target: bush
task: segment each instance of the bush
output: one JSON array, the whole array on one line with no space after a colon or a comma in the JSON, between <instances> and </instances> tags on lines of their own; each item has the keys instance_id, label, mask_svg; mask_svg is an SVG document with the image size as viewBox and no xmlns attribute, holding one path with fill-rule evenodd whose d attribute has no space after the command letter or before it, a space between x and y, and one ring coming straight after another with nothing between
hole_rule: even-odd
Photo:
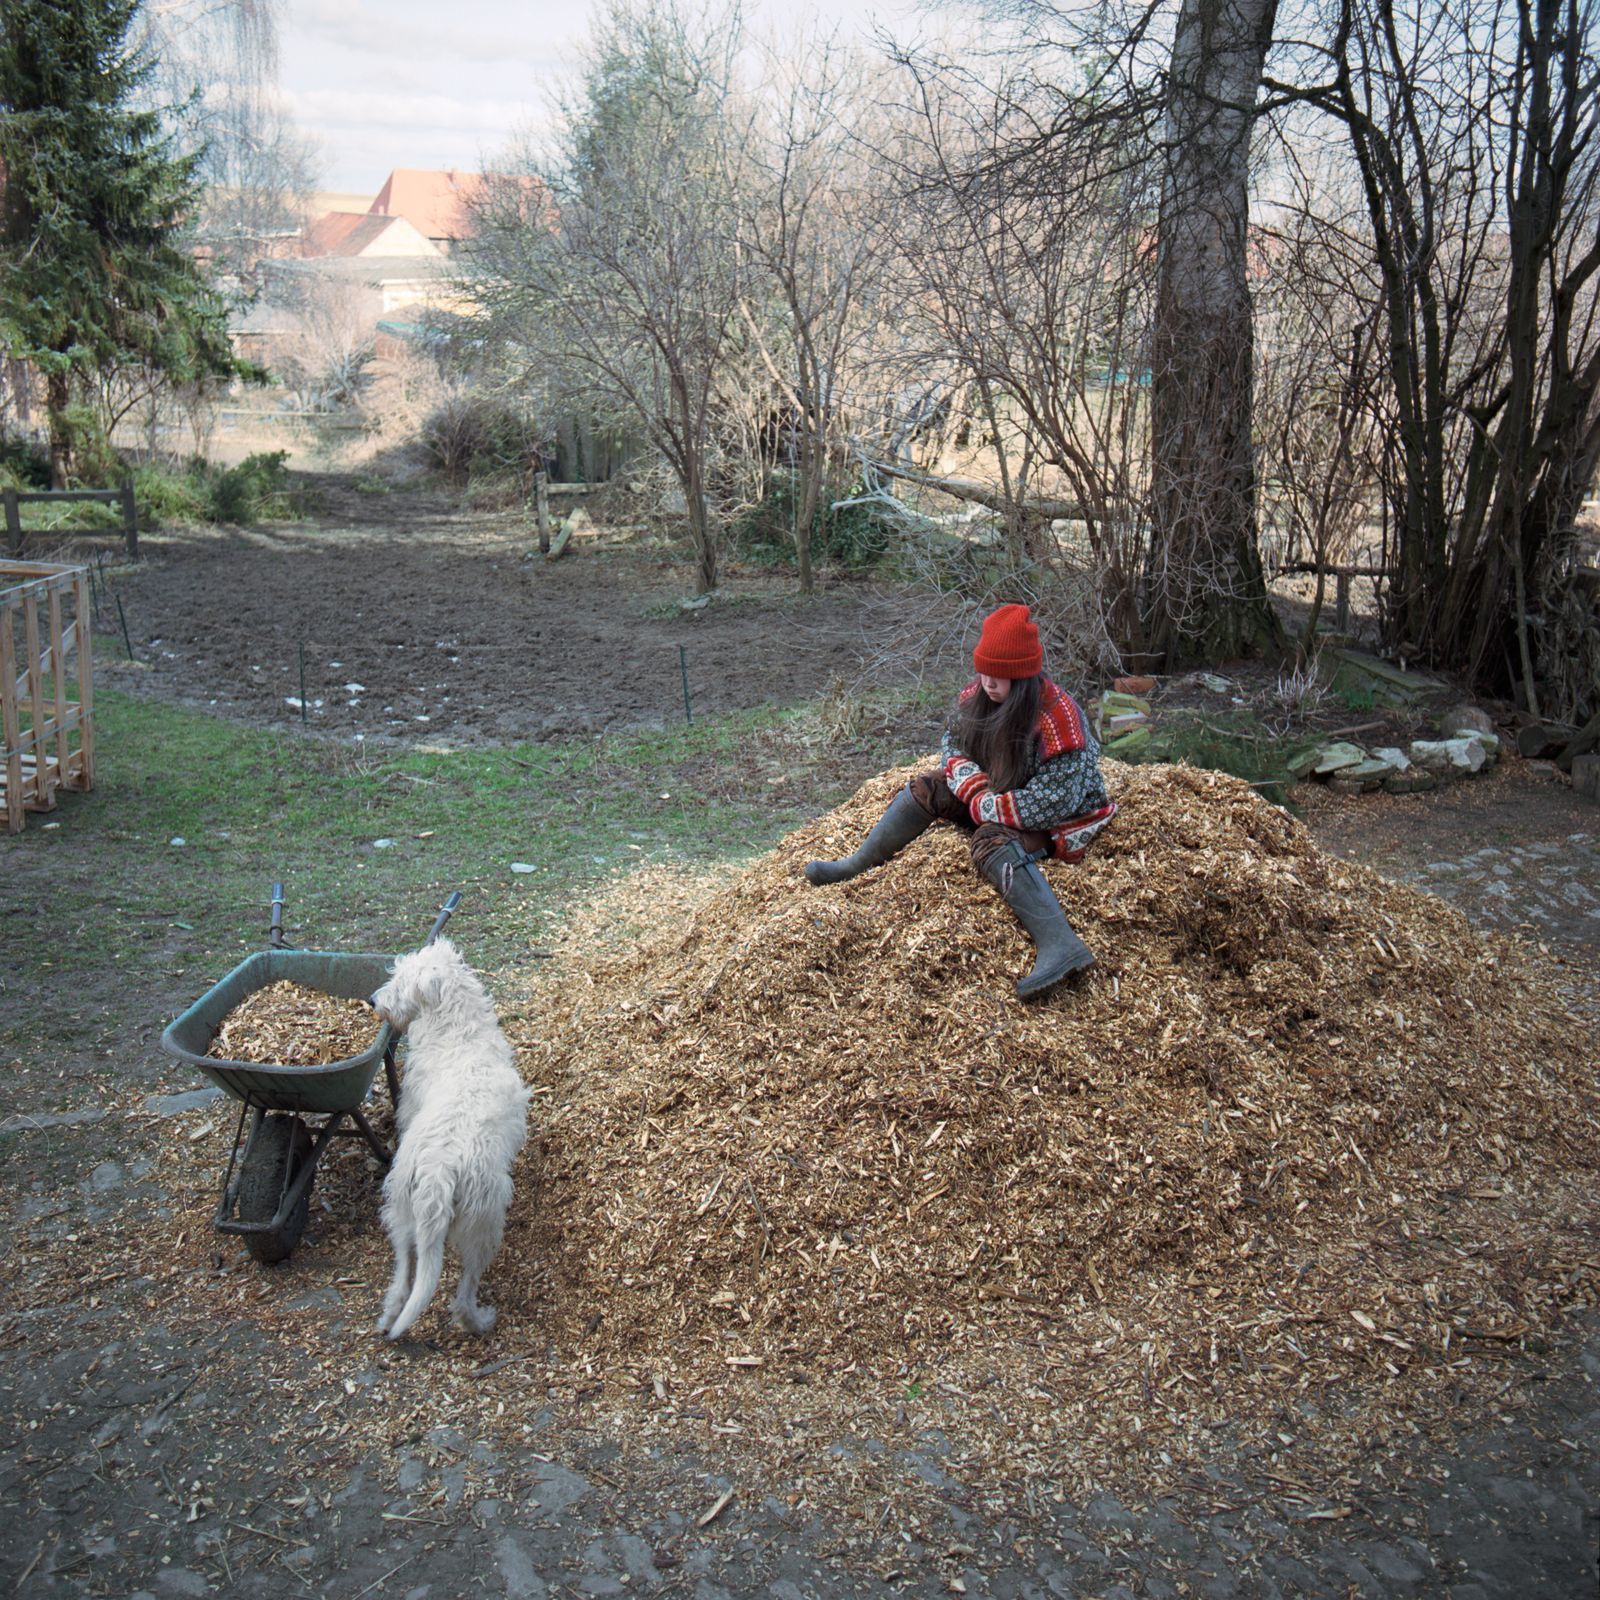
<instances>
[{"instance_id":1,"label":"bush","mask_svg":"<svg viewBox=\"0 0 1600 1600\"><path fill-rule=\"evenodd\" d=\"M41 490L50 488L50 462L47 450L36 441L25 437L0 435L0 487L14 488L20 490Z\"/></svg>"},{"instance_id":2,"label":"bush","mask_svg":"<svg viewBox=\"0 0 1600 1600\"><path fill-rule=\"evenodd\" d=\"M230 523L243 525L264 520L280 520L300 515L300 499L286 468L286 451L253 454L234 466L222 469L196 457L179 473L154 465L142 465L134 470L135 494L143 528L201 523Z\"/></svg>"},{"instance_id":3,"label":"bush","mask_svg":"<svg viewBox=\"0 0 1600 1600\"><path fill-rule=\"evenodd\" d=\"M143 464L134 469L133 476L140 527L146 531L169 525L188 525L206 521L209 508L208 498L193 466L181 474L153 464Z\"/></svg>"},{"instance_id":4,"label":"bush","mask_svg":"<svg viewBox=\"0 0 1600 1600\"><path fill-rule=\"evenodd\" d=\"M73 470L71 484L75 487L99 489L117 486L127 474L119 456L107 442L98 413L88 406L69 406L63 417L65 432L72 451ZM52 486L49 448L43 443L24 436L0 436L0 485L21 490L49 490Z\"/></svg>"},{"instance_id":5,"label":"bush","mask_svg":"<svg viewBox=\"0 0 1600 1600\"><path fill-rule=\"evenodd\" d=\"M830 559L853 569L870 565L890 549L893 531L876 507L866 503L834 512L828 510L826 494L819 502L812 519L811 551L814 560ZM782 473L775 475L764 498L735 521L730 532L735 548L747 559L776 565L794 560L798 474ZM843 497L849 498L859 491L859 486Z\"/></svg>"},{"instance_id":6,"label":"bush","mask_svg":"<svg viewBox=\"0 0 1600 1600\"><path fill-rule=\"evenodd\" d=\"M894 542L895 528L873 504L863 504L848 507L836 512L819 509L817 516L822 528L822 546L825 554L847 566L860 567L869 565L887 552ZM843 498L850 498L863 491L864 485L856 482Z\"/></svg>"},{"instance_id":7,"label":"bush","mask_svg":"<svg viewBox=\"0 0 1600 1600\"><path fill-rule=\"evenodd\" d=\"M128 475L127 465L108 437L104 418L98 407L85 403L76 403L66 408L61 419L70 443L73 484L89 489L107 489L119 485Z\"/></svg>"},{"instance_id":8,"label":"bush","mask_svg":"<svg viewBox=\"0 0 1600 1600\"><path fill-rule=\"evenodd\" d=\"M99 463L99 478L91 487L115 487L132 476L140 529L150 531L163 527L225 522L239 524L291 518L301 515L301 497L286 468L287 451L254 454L231 468L218 467L196 457L180 469L150 462L131 466L116 454ZM49 455L29 440L0 437L0 488L49 489ZM40 533L120 528L121 507L89 503L32 507L34 528Z\"/></svg>"},{"instance_id":9,"label":"bush","mask_svg":"<svg viewBox=\"0 0 1600 1600\"><path fill-rule=\"evenodd\" d=\"M530 420L507 402L471 393L451 396L430 411L422 423L422 442L432 464L453 483L464 483L473 475L520 469L538 455L538 442Z\"/></svg>"},{"instance_id":10,"label":"bush","mask_svg":"<svg viewBox=\"0 0 1600 1600\"><path fill-rule=\"evenodd\" d=\"M209 468L209 521L245 524L267 519L281 519L297 514L298 507L285 465L287 452L278 451L253 454L234 467L223 469Z\"/></svg>"}]
</instances>

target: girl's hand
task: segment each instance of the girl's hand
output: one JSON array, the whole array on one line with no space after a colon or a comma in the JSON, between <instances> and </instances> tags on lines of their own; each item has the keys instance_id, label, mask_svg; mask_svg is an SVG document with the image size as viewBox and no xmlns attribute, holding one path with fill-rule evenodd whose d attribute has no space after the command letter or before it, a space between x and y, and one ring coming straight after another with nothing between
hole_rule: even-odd
<instances>
[{"instance_id":1,"label":"girl's hand","mask_svg":"<svg viewBox=\"0 0 1600 1600\"><path fill-rule=\"evenodd\" d=\"M947 761L945 775L948 785L957 798L970 806L976 796L988 791L989 783L987 775L976 763L964 756Z\"/></svg>"}]
</instances>

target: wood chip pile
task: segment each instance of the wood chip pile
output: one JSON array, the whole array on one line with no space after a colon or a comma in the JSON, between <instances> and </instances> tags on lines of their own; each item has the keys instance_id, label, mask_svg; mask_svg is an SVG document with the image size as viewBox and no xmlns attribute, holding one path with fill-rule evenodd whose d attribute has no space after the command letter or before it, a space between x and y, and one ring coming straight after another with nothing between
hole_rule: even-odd
<instances>
[{"instance_id":1,"label":"wood chip pile","mask_svg":"<svg viewBox=\"0 0 1600 1600\"><path fill-rule=\"evenodd\" d=\"M253 991L224 1018L206 1054L213 1059L297 1067L331 1065L363 1054L377 1039L378 1026L371 1008L358 1000L339 997L284 979Z\"/></svg>"},{"instance_id":2,"label":"wood chip pile","mask_svg":"<svg viewBox=\"0 0 1600 1600\"><path fill-rule=\"evenodd\" d=\"M654 867L619 878L573 914L523 974L487 974L536 1098L503 1250L485 1284L501 1318L488 1340L450 1330L442 1293L409 1351L386 1352L371 1331L391 1261L377 1219L379 1171L353 1140L320 1165L310 1235L289 1265L265 1273L209 1229L227 1144L209 1109L153 1151L176 1203L169 1217L131 1210L107 1223L104 1258L145 1310L200 1333L242 1316L278 1337L249 1356L284 1454L308 1475L381 1452L394 1469L438 1426L522 1447L546 1428L622 1448L644 1476L711 1459L748 1499L770 1496L839 1532L835 1550L893 1575L899 1539L930 1537L949 1504L1034 1526L1042 1504L1101 1491L1221 1514L1257 1500L1288 1519L1350 1516L1367 1484L1395 1485L1490 1414L1508 1415L1555 1364L1562 1314L1596 1298L1599 1146L1590 981L1521 943L1481 935L1452 907L1321 854L1301 827L1225 776L1107 764L1122 813L1081 866L1046 869L1100 963L1086 984L1024 1008L1011 990L1032 959L1025 938L944 827L856 883L814 891L799 878L803 860L851 848L908 773L889 773L716 888ZM57 1308L83 1281L81 1247L67 1243L14 1260L7 1288L21 1308ZM336 1309L311 1311L300 1292L331 1286Z\"/></svg>"},{"instance_id":3,"label":"wood chip pile","mask_svg":"<svg viewBox=\"0 0 1600 1600\"><path fill-rule=\"evenodd\" d=\"M698 911L682 936L565 981L565 1005L519 1041L554 1105L533 1209L538 1249L497 1266L504 1300L544 1306L602 1359L692 1367L960 1363L978 1371L1040 1332L1140 1340L1144 1389L1247 1370L1280 1389L1357 1368L1387 1381L1459 1358L1464 1341L1514 1339L1592 1294L1596 1134L1593 1041L1531 951L1481 934L1444 903L1321 854L1302 827L1232 778L1178 767L1111 768L1121 812L1083 864L1045 870L1099 964L1086 983L1025 1008L1011 990L1032 961L1026 938L948 828L935 828L886 867L840 887L812 890L799 876L804 859L848 852L914 768L881 775L835 812L796 833Z\"/></svg>"}]
</instances>

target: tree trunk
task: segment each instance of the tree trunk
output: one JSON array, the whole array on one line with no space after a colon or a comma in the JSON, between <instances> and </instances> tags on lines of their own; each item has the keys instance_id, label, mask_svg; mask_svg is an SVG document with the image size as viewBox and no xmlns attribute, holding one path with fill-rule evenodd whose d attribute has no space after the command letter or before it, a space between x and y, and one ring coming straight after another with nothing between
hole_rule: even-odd
<instances>
[{"instance_id":1,"label":"tree trunk","mask_svg":"<svg viewBox=\"0 0 1600 1600\"><path fill-rule=\"evenodd\" d=\"M820 496L821 479L826 465L825 451L808 429L803 438L800 478L795 535L798 583L801 594L810 595L815 587L812 558L812 537L815 515Z\"/></svg>"},{"instance_id":2,"label":"tree trunk","mask_svg":"<svg viewBox=\"0 0 1600 1600\"><path fill-rule=\"evenodd\" d=\"M708 510L703 492L690 501L689 512L692 539L696 552L695 595L707 595L713 593L717 587L719 575L716 547L710 531Z\"/></svg>"},{"instance_id":3,"label":"tree trunk","mask_svg":"<svg viewBox=\"0 0 1600 1600\"><path fill-rule=\"evenodd\" d=\"M70 381L67 372L52 372L47 381L47 408L51 485L56 490L68 488L73 468L72 437L66 415L71 400Z\"/></svg>"},{"instance_id":4,"label":"tree trunk","mask_svg":"<svg viewBox=\"0 0 1600 1600\"><path fill-rule=\"evenodd\" d=\"M1247 279L1248 157L1255 103L1278 0L1182 0L1168 88L1167 152L1159 221L1157 306L1152 366L1152 493L1156 538L1145 588L1152 644L1174 666L1207 659L1264 653L1281 646L1281 632L1268 603L1256 539L1254 467L1251 442L1253 326Z\"/></svg>"},{"instance_id":5,"label":"tree trunk","mask_svg":"<svg viewBox=\"0 0 1600 1600\"><path fill-rule=\"evenodd\" d=\"M687 457L682 479L692 543L696 558L695 581L695 595L706 595L715 591L719 579L716 540L709 509L699 460L691 452Z\"/></svg>"}]
</instances>

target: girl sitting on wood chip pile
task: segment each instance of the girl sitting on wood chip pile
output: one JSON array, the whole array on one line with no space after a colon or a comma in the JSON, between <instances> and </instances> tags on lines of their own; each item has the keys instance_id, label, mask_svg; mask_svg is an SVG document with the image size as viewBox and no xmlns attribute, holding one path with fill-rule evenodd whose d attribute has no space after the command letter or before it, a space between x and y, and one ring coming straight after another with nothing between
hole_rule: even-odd
<instances>
[{"instance_id":1,"label":"girl sitting on wood chip pile","mask_svg":"<svg viewBox=\"0 0 1600 1600\"><path fill-rule=\"evenodd\" d=\"M1008 904L1035 944L1035 966L1016 986L1019 997L1032 998L1093 965L1094 957L1072 928L1037 861L1046 855L1076 862L1115 813L1099 769L1099 747L1076 700L1045 676L1038 630L1026 605L1007 603L986 617L972 659L978 677L962 691L941 747L941 768L912 778L854 853L837 861L809 861L803 871L813 886L839 883L886 862L937 821L951 822L968 834L974 867Z\"/></svg>"}]
</instances>

